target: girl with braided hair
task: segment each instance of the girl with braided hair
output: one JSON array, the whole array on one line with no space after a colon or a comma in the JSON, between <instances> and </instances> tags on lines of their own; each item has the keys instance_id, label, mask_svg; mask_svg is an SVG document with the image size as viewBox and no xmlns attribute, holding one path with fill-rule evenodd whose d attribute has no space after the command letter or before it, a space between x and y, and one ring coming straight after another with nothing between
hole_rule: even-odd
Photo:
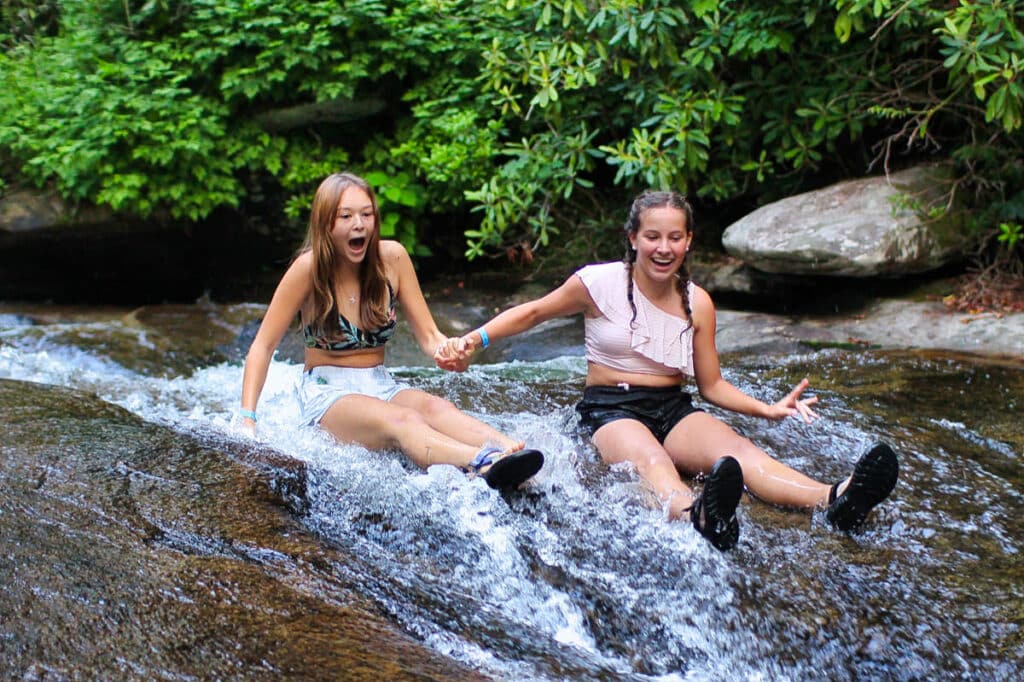
<instances>
[{"instance_id":1,"label":"girl with braided hair","mask_svg":"<svg viewBox=\"0 0 1024 682\"><path fill-rule=\"evenodd\" d=\"M670 519L687 515L696 529L722 551L735 545L740 533L735 511L744 488L768 503L795 508L827 507L827 519L840 530L853 530L894 488L898 474L897 456L887 444L877 444L861 457L849 478L831 486L810 478L775 459L720 420L693 405L683 383L692 376L702 399L722 408L771 420L795 416L809 422L817 416L811 408L817 397L801 398L809 382L805 379L779 401L769 405L745 393L723 378L715 345L716 313L709 294L689 280L686 258L694 237L692 208L678 193L647 191L635 199L624 227L629 246L624 261L584 266L557 289L538 299L510 308L467 335L447 340L442 355L463 359L492 340L517 334L551 318L582 313L585 317L586 385L576 411L605 463L630 462L667 508ZM696 496L680 475L708 475L702 493Z\"/></svg>"}]
</instances>

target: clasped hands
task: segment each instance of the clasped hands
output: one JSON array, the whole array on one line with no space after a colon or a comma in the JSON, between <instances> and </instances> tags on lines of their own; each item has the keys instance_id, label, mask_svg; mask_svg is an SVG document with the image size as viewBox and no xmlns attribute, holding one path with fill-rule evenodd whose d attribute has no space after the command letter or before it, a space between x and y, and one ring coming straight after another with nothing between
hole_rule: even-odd
<instances>
[{"instance_id":1,"label":"clasped hands","mask_svg":"<svg viewBox=\"0 0 1024 682\"><path fill-rule=\"evenodd\" d=\"M477 343L470 335L458 337L448 337L436 347L433 357L435 363L439 368L450 371L462 372L468 368L472 354L476 349Z\"/></svg>"}]
</instances>

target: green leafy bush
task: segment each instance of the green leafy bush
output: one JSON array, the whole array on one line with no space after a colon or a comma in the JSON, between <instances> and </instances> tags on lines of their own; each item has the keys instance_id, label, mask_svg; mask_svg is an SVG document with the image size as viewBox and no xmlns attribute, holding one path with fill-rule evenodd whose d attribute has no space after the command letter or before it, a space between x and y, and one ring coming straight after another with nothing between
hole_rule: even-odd
<instances>
[{"instance_id":1,"label":"green leafy bush","mask_svg":"<svg viewBox=\"0 0 1024 682\"><path fill-rule=\"evenodd\" d=\"M675 189L711 202L735 200L746 195L770 199L829 180L933 157L959 160L962 184L949 190L974 193L977 226L988 230L996 211L1019 219L1021 136L1021 11L1014 2L973 2L939 8L926 1L782 2L761 5L739 2L524 2L508 1L505 14L492 17L499 27L486 50L481 80L493 106L502 111L506 161L480 187L466 193L482 210L481 227L468 232L470 257L528 233L540 247L563 220L552 217L580 192L601 195L613 183L623 203L637 189L649 186Z\"/></svg>"},{"instance_id":2,"label":"green leafy bush","mask_svg":"<svg viewBox=\"0 0 1024 682\"><path fill-rule=\"evenodd\" d=\"M221 206L242 206L259 187L280 189L284 217L301 224L313 189L323 176L345 167L374 177L388 210L386 229L414 252L422 249L419 226L450 212L475 218L451 237L466 239L466 257L535 251L597 241L610 224L619 224L630 196L648 186L678 189L710 207L732 203L748 206L841 179L938 158L956 162L959 181L948 189L970 204L980 243L1000 228L1024 222L1021 64L1023 11L1015 1L830 0L753 3L734 0L355 0L342 4L329 0L51 0L41 3L8 0L0 16L0 177L6 183L52 187L68 199L106 204L130 214L199 220Z\"/></svg>"}]
</instances>

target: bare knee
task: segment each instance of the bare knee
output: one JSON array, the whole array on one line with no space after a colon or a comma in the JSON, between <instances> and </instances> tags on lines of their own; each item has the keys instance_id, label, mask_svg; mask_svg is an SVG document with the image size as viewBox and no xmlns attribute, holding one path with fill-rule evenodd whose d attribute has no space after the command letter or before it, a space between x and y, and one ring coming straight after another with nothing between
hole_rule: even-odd
<instances>
[{"instance_id":1,"label":"bare knee","mask_svg":"<svg viewBox=\"0 0 1024 682\"><path fill-rule=\"evenodd\" d=\"M418 409L403 407L397 407L389 416L389 421L399 428L410 427L417 427L426 423L427 421L424 415Z\"/></svg>"},{"instance_id":2,"label":"bare knee","mask_svg":"<svg viewBox=\"0 0 1024 682\"><path fill-rule=\"evenodd\" d=\"M387 447L396 447L401 448L403 441L407 438L409 433L427 426L427 422L422 414L415 409L397 406L390 409L384 421L384 433L382 434L387 442Z\"/></svg>"},{"instance_id":3,"label":"bare knee","mask_svg":"<svg viewBox=\"0 0 1024 682\"><path fill-rule=\"evenodd\" d=\"M738 437L736 443L733 444L728 453L737 459L744 468L762 466L765 462L773 459L769 454L748 439L742 437Z\"/></svg>"},{"instance_id":4,"label":"bare knee","mask_svg":"<svg viewBox=\"0 0 1024 682\"><path fill-rule=\"evenodd\" d=\"M454 412L458 412L458 408L452 403L446 399L431 395L425 398L422 404L422 417L424 417L429 421L433 419L442 418Z\"/></svg>"},{"instance_id":5,"label":"bare knee","mask_svg":"<svg viewBox=\"0 0 1024 682\"><path fill-rule=\"evenodd\" d=\"M662 448L653 448L653 447L636 452L630 459L640 474L646 478L650 478L649 474L669 468L675 471L675 467L667 452Z\"/></svg>"}]
</instances>

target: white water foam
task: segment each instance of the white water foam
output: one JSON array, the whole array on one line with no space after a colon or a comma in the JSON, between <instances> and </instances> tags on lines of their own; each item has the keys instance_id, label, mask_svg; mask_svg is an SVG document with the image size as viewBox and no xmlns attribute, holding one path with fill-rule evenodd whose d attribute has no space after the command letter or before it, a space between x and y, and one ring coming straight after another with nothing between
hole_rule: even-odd
<instances>
[{"instance_id":1,"label":"white water foam","mask_svg":"<svg viewBox=\"0 0 1024 682\"><path fill-rule=\"evenodd\" d=\"M624 618L652 619L683 647L708 653L709 667L696 663L682 679L673 673L649 677L663 680L715 678L722 664L712 622L714 612L736 602L724 576L729 567L687 524L667 523L660 509L647 509L637 501L635 481L612 482L593 489L579 473L594 466L594 454L563 426L571 417L571 406L550 415L512 410L476 416L546 452L547 463L533 486L542 498L537 518L517 513L480 479L469 480L452 467L434 467L425 473L410 469L398 455L337 444L321 430L299 427L294 386L302 367L276 360L270 366L261 398L257 441L309 464L310 523L338 540L373 546L373 554L396 585L428 575L435 565L445 570L444 578L428 578L418 589L428 589L440 579L447 598L480 609L483 619L530 632L534 638L577 650L580 657L606 670L637 678L632 662L602 649L594 625L571 590L573 585L601 586L602 597L626 612ZM196 370L191 376L168 379L143 376L112 361L75 348L44 344L31 348L0 347L0 377L60 385L91 392L144 418L185 432L217 430L232 438L249 438L233 424L241 389L242 366L226 363ZM531 664L501 659L435 621L431 613L397 602L382 604L409 629L438 650L502 677L535 678ZM520 382L518 390L528 393L530 381L577 381L586 370L582 358L561 358L538 364L516 362L473 368L459 379L473 392L484 392L495 382ZM622 575L620 566L602 564L601 551L613 562L650 562L642 557L685 557L697 576L666 591L664 585L648 585L644 576ZM433 369L395 368L395 373L427 390L445 387L450 378ZM568 588L536 577L534 564L538 559L569 577ZM546 524L550 515L562 526L556 531ZM746 666L733 660L733 674ZM452 558L447 543L458 547Z\"/></svg>"}]
</instances>

